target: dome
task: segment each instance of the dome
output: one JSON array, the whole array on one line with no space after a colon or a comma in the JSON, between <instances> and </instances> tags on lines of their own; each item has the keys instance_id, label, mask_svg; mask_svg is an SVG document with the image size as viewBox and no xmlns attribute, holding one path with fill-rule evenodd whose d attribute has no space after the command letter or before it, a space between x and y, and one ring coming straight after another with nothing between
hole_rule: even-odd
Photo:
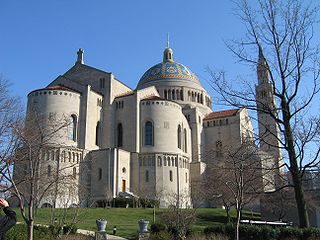
<instances>
[{"instance_id":1,"label":"dome","mask_svg":"<svg viewBox=\"0 0 320 240\"><path fill-rule=\"evenodd\" d=\"M150 86L154 82L160 82L171 81L184 82L198 85L198 87L202 87L200 82L196 75L187 67L180 63L175 62L173 59L173 52L171 48L166 48L164 52L163 62L155 65L148 69L143 75L139 81L137 88L140 89L144 87L144 85Z\"/></svg>"}]
</instances>

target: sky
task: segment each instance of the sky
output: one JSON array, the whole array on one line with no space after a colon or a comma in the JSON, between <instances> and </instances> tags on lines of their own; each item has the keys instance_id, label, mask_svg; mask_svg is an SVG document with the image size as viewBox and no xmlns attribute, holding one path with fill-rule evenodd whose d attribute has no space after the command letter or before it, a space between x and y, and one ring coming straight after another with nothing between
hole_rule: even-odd
<instances>
[{"instance_id":1,"label":"sky","mask_svg":"<svg viewBox=\"0 0 320 240\"><path fill-rule=\"evenodd\" d=\"M222 1L202 0L198 1L180 0L166 0L162 1L142 0L137 1L121 0L114 1L108 0L89 1L85 0L56 0L52 1L36 0L21 1L15 0L0 0L0 76L11 83L12 93L21 97L24 103L28 93L35 89L45 87L59 75L65 72L74 65L76 58L76 53L79 48L83 48L85 64L113 73L120 80L134 89L143 73L152 66L162 61L162 54L166 44L168 32L170 36L170 46L173 50L175 61L182 63L196 73L207 90L211 92L207 82L210 77L205 68L209 66L214 69L225 69L235 73L241 71L241 67L226 47L224 41L239 36L243 31L242 26L238 19L233 13L233 1Z\"/></svg>"},{"instance_id":2,"label":"sky","mask_svg":"<svg viewBox=\"0 0 320 240\"><path fill-rule=\"evenodd\" d=\"M232 0L219 1L209 0L164 0L160 1L148 0L51 0L30 0L26 1L16 0L0 0L0 77L11 83L12 94L20 96L25 104L27 94L33 90L45 87L59 75L61 75L74 65L77 57L76 53L79 48L84 48L84 60L85 64L113 73L119 80L134 89L143 73L154 65L162 61L162 55L167 39L167 32L170 36L170 46L173 50L175 61L182 63L196 73L203 85L214 98L215 94L208 83L210 77L206 70L208 66L214 70L224 69L231 80L238 75L256 81L256 70L245 65L241 65L227 48L225 42L234 39L239 39L245 32L244 26L234 13L235 6ZM220 110L218 106L213 101L213 110Z\"/></svg>"}]
</instances>

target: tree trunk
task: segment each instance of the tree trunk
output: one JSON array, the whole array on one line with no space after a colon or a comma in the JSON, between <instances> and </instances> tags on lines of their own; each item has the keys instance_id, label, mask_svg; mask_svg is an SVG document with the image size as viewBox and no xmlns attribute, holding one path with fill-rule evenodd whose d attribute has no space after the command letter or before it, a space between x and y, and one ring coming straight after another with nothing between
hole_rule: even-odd
<instances>
[{"instance_id":1,"label":"tree trunk","mask_svg":"<svg viewBox=\"0 0 320 240\"><path fill-rule=\"evenodd\" d=\"M28 240L33 240L33 220L29 220L27 226L28 228L27 231L28 229L27 234Z\"/></svg>"},{"instance_id":2,"label":"tree trunk","mask_svg":"<svg viewBox=\"0 0 320 240\"><path fill-rule=\"evenodd\" d=\"M300 228L309 227L309 222L307 209L307 205L305 200L304 193L302 187L302 177L299 173L299 168L295 149L294 145L294 141L292 133L292 129L290 123L290 112L289 105L283 97L282 102L282 111L284 123L285 137L285 141L287 144L287 149L289 157L290 165L290 170L294 187L295 197L296 202L298 211L299 223Z\"/></svg>"},{"instance_id":3,"label":"tree trunk","mask_svg":"<svg viewBox=\"0 0 320 240\"><path fill-rule=\"evenodd\" d=\"M235 240L239 240L239 234L240 220L241 210L237 208L237 217L236 221L235 234Z\"/></svg>"}]
</instances>

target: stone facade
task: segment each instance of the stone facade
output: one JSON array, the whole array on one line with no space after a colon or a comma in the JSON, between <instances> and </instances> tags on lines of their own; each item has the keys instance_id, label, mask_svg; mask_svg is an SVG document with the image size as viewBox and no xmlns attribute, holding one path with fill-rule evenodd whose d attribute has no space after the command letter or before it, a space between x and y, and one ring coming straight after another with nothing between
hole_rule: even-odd
<instances>
[{"instance_id":1,"label":"stone facade","mask_svg":"<svg viewBox=\"0 0 320 240\"><path fill-rule=\"evenodd\" d=\"M243 141L253 141L253 129L247 109L237 109L215 112L211 110L212 100L194 73L188 68L173 60L173 51L166 47L162 62L150 68L141 78L136 89L131 89L119 80L111 73L94 68L84 64L83 50L79 49L77 61L73 67L50 83L47 87L33 91L28 95L28 106L27 115L36 112L52 120L67 118L68 123L52 141L52 148L59 153L44 164L55 164L57 171L64 165L64 170L77 175L71 183L75 188L72 196L60 194L54 205L59 208L74 204L80 204L84 206L93 206L97 201L113 198L125 193L132 196L139 196L160 200L160 206L167 207L171 204L169 196L182 194L190 196L192 181L199 179L205 170L207 163L214 163L214 159L220 156L223 147L240 145ZM46 196L40 205L53 205L51 196ZM206 157L210 151L214 153L210 158ZM191 206L191 198L184 203Z\"/></svg>"}]
</instances>

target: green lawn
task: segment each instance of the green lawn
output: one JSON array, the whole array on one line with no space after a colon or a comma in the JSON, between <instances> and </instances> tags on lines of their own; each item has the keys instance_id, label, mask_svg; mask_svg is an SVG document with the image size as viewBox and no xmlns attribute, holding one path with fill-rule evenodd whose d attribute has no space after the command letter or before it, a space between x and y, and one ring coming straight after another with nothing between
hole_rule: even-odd
<instances>
[{"instance_id":1,"label":"green lawn","mask_svg":"<svg viewBox=\"0 0 320 240\"><path fill-rule=\"evenodd\" d=\"M117 226L117 235L128 238L130 239L136 235L138 228L137 220L142 219L149 220L151 224L153 221L153 209L129 208L94 208L90 209L79 209L79 214L77 224L78 228L89 230L96 230L95 220L102 217L108 221L107 227L107 231L110 235L114 226ZM226 215L224 209L217 209L201 208L196 210L197 215L197 219L193 227L193 231L202 231L205 227L226 222ZM52 214L51 209L37 209L36 223L45 224L49 224L51 215ZM168 210L166 209L156 209L156 221L161 221L161 215ZM62 219L64 209L54 209L54 213L58 220ZM261 216L256 213L245 212L243 215L248 218L258 218ZM68 219L71 219L74 209L68 209ZM18 221L22 221L20 214L18 214ZM232 212L232 216L235 217L235 212Z\"/></svg>"}]
</instances>

